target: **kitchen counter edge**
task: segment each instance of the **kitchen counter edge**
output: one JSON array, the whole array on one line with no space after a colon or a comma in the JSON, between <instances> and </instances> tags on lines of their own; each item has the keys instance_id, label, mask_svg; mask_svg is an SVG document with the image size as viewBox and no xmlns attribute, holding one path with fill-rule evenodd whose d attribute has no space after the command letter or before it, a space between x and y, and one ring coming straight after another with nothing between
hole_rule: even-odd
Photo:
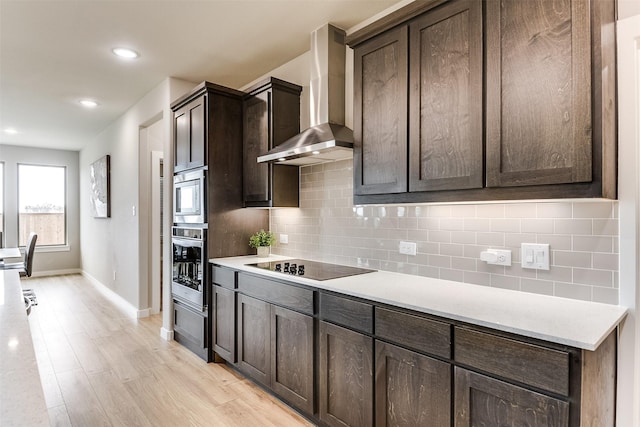
<instances>
[{"instance_id":1,"label":"kitchen counter edge","mask_svg":"<svg viewBox=\"0 0 640 427\"><path fill-rule=\"evenodd\" d=\"M292 259L284 256L272 255L267 258L248 256L209 259L209 262L216 265L297 284L313 287L319 290L326 290L453 320L591 351L595 350L626 316L627 307L523 292L406 274L383 271L323 281L319 281L260 269L246 264Z\"/></svg>"}]
</instances>

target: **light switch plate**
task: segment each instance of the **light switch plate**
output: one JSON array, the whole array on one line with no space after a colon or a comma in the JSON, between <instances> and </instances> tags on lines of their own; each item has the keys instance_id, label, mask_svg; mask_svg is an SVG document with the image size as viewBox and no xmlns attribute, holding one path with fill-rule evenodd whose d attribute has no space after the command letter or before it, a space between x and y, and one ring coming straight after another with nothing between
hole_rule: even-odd
<instances>
[{"instance_id":1,"label":"light switch plate","mask_svg":"<svg viewBox=\"0 0 640 427\"><path fill-rule=\"evenodd\" d=\"M549 244L544 244L522 243L521 246L521 262L522 268L546 270L550 270L549 261Z\"/></svg>"},{"instance_id":2,"label":"light switch plate","mask_svg":"<svg viewBox=\"0 0 640 427\"><path fill-rule=\"evenodd\" d=\"M282 234L282 233L278 236L280 237L279 242L282 244L288 244L288 234Z\"/></svg>"}]
</instances>

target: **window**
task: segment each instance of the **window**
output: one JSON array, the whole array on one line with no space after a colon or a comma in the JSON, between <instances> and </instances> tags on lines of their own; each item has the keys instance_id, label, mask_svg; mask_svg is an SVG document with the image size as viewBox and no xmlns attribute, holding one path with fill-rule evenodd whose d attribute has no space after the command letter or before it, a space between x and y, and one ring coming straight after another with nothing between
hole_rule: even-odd
<instances>
[{"instance_id":1,"label":"window","mask_svg":"<svg viewBox=\"0 0 640 427\"><path fill-rule=\"evenodd\" d=\"M66 204L65 200L66 188L66 167L30 165L18 164L19 246L25 246L30 232L34 232L38 234L37 246L66 245Z\"/></svg>"}]
</instances>

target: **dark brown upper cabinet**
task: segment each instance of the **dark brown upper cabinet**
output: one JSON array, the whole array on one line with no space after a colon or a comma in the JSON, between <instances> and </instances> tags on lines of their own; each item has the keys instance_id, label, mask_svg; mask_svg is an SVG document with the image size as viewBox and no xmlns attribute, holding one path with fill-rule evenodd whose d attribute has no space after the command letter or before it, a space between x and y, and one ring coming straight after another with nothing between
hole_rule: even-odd
<instances>
[{"instance_id":1,"label":"dark brown upper cabinet","mask_svg":"<svg viewBox=\"0 0 640 427\"><path fill-rule=\"evenodd\" d=\"M592 138L590 28L589 3L582 0L561 0L552 2L507 0L486 2L486 55L487 181L487 187L527 186L531 185L588 182L592 181Z\"/></svg>"},{"instance_id":2,"label":"dark brown upper cabinet","mask_svg":"<svg viewBox=\"0 0 640 427\"><path fill-rule=\"evenodd\" d=\"M407 80L408 72L407 27L400 27L384 34L364 44L354 52L355 86L359 89L354 92L354 112L359 121L354 127L354 194L369 194L392 193L407 191L406 173L407 169L407 101L408 97Z\"/></svg>"},{"instance_id":3,"label":"dark brown upper cabinet","mask_svg":"<svg viewBox=\"0 0 640 427\"><path fill-rule=\"evenodd\" d=\"M409 24L410 38L410 102L409 112L410 122L409 145L410 149L409 172L409 191L455 190L469 188L482 188L483 183L482 170L482 23L481 3L477 1L454 1L416 19Z\"/></svg>"},{"instance_id":4,"label":"dark brown upper cabinet","mask_svg":"<svg viewBox=\"0 0 640 427\"><path fill-rule=\"evenodd\" d=\"M205 166L206 152L205 134L206 122L206 108L205 99L206 95L203 94L187 104L181 107L174 112L174 171L176 172Z\"/></svg>"},{"instance_id":5,"label":"dark brown upper cabinet","mask_svg":"<svg viewBox=\"0 0 640 427\"><path fill-rule=\"evenodd\" d=\"M347 42L354 50L354 200L355 204L466 201L582 197L616 197L617 134L616 130L614 1L561 0L557 2L531 1L430 0L412 3L349 36Z\"/></svg>"},{"instance_id":6,"label":"dark brown upper cabinet","mask_svg":"<svg viewBox=\"0 0 640 427\"><path fill-rule=\"evenodd\" d=\"M269 78L249 88L243 102L243 130L244 146L243 191L245 206L250 207L299 207L299 166L258 163L256 158L300 132L300 94L302 90L300 86L274 78Z\"/></svg>"},{"instance_id":7,"label":"dark brown upper cabinet","mask_svg":"<svg viewBox=\"0 0 640 427\"><path fill-rule=\"evenodd\" d=\"M247 244L249 236L257 230L269 227L268 211L241 209L244 205L241 191L243 179L242 173L243 167L243 92L205 81L172 103L171 108L174 114L173 152L175 171L200 167L206 167L205 175L207 223L217 225L208 229L208 256L212 258L218 257L247 255L252 250Z\"/></svg>"}]
</instances>

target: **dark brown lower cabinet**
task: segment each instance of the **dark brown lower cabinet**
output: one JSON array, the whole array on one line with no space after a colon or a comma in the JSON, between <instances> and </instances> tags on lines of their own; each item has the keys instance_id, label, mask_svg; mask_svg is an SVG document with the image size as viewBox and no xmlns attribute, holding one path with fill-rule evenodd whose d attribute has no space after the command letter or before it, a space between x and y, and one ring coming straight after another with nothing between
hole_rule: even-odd
<instances>
[{"instance_id":1,"label":"dark brown lower cabinet","mask_svg":"<svg viewBox=\"0 0 640 427\"><path fill-rule=\"evenodd\" d=\"M312 317L247 296L239 293L237 297L238 317L238 368L252 378L266 386L297 409L310 415L314 414L314 330Z\"/></svg>"},{"instance_id":2,"label":"dark brown lower cabinet","mask_svg":"<svg viewBox=\"0 0 640 427\"><path fill-rule=\"evenodd\" d=\"M376 427L396 426L451 426L451 368L450 364L417 353L391 344L376 340L375 344L376 352L376 374L375 378L376 396Z\"/></svg>"},{"instance_id":3,"label":"dark brown lower cabinet","mask_svg":"<svg viewBox=\"0 0 640 427\"><path fill-rule=\"evenodd\" d=\"M282 397L292 405L305 413L313 415L314 411L314 372L313 317L284 308L272 305L271 310L271 387L274 392Z\"/></svg>"},{"instance_id":4,"label":"dark brown lower cabinet","mask_svg":"<svg viewBox=\"0 0 640 427\"><path fill-rule=\"evenodd\" d=\"M197 311L184 304L179 301L174 299L174 339L208 362L209 357L208 346L208 330L207 326L208 322L208 317L205 313Z\"/></svg>"},{"instance_id":5,"label":"dark brown lower cabinet","mask_svg":"<svg viewBox=\"0 0 640 427\"><path fill-rule=\"evenodd\" d=\"M563 427L569 427L569 403L526 389L461 368L455 367L455 427L488 426Z\"/></svg>"},{"instance_id":6,"label":"dark brown lower cabinet","mask_svg":"<svg viewBox=\"0 0 640 427\"><path fill-rule=\"evenodd\" d=\"M228 362L235 363L236 350L235 345L235 323L236 319L235 312L235 291L216 285L212 285L212 303L213 307L212 314L212 345L213 351Z\"/></svg>"},{"instance_id":7,"label":"dark brown lower cabinet","mask_svg":"<svg viewBox=\"0 0 640 427\"><path fill-rule=\"evenodd\" d=\"M322 321L319 321L320 340L319 349L319 417L327 426L373 426L373 338L357 332Z\"/></svg>"},{"instance_id":8,"label":"dark brown lower cabinet","mask_svg":"<svg viewBox=\"0 0 640 427\"><path fill-rule=\"evenodd\" d=\"M238 332L238 364L238 368L257 381L267 386L270 384L271 370L270 356L271 352L270 331L270 304L266 302L238 293L237 300Z\"/></svg>"}]
</instances>

